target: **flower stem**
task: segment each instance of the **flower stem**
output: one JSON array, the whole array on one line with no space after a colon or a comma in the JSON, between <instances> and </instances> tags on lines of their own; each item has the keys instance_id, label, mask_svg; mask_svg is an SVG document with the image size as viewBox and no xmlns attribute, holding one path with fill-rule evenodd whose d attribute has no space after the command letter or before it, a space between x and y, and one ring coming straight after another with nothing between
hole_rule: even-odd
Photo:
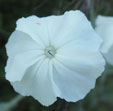
<instances>
[{"instance_id":1,"label":"flower stem","mask_svg":"<svg viewBox=\"0 0 113 111\"><path fill-rule=\"evenodd\" d=\"M24 97L19 95L17 96L10 101L6 103L0 103L0 110L3 111L9 111L17 105L19 101L23 99Z\"/></svg>"},{"instance_id":2,"label":"flower stem","mask_svg":"<svg viewBox=\"0 0 113 111\"><path fill-rule=\"evenodd\" d=\"M87 7L89 14L91 22L93 27L95 27L95 17L94 4L94 0L87 0Z\"/></svg>"}]
</instances>

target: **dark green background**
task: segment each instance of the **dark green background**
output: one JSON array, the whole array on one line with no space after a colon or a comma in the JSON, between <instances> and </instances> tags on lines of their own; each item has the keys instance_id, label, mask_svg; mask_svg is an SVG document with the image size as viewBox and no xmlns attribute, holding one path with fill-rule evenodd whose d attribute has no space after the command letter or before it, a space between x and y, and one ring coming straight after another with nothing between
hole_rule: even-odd
<instances>
[{"instance_id":1,"label":"dark green background","mask_svg":"<svg viewBox=\"0 0 113 111\"><path fill-rule=\"evenodd\" d=\"M94 22L96 15L100 14L108 16L113 16L113 0L92 0L90 1L94 4L90 4L88 7L87 1L89 0L0 0L0 102L6 102L10 100L17 95L7 80L5 80L5 74L4 69L6 62L7 58L5 49L5 45L11 32L15 29L15 24L17 19L23 16L26 17L34 14L40 16L47 16L53 14L61 14L67 10L78 9L82 10L87 16L90 20ZM67 103L64 101L59 99L56 103L47 108L48 107L44 107L37 101L36 101L31 97L27 97L25 98L21 101L19 103L12 111L62 111L113 111L113 73L108 73L110 74L103 74L97 81L96 88L91 91L85 98L84 100L79 101L75 103ZM60 106L60 110L58 109Z\"/></svg>"}]
</instances>

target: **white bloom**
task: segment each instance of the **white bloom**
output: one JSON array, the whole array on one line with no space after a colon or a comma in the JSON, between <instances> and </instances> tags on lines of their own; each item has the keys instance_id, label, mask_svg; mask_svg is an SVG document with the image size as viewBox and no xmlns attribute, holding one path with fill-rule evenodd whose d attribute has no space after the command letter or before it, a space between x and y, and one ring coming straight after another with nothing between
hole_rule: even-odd
<instances>
[{"instance_id":1,"label":"white bloom","mask_svg":"<svg viewBox=\"0 0 113 111\"><path fill-rule=\"evenodd\" d=\"M113 17L102 16L98 16L96 20L96 29L95 29L98 34L102 37L103 41L102 48L101 49L103 54L105 58L107 63L111 65L113 65Z\"/></svg>"},{"instance_id":2,"label":"white bloom","mask_svg":"<svg viewBox=\"0 0 113 111\"><path fill-rule=\"evenodd\" d=\"M103 58L99 50L100 46L102 42L101 38L95 33L90 23L82 12L78 11L70 11L63 14L65 15L44 17L40 18L35 16L31 16L26 18L22 18L17 21L17 25L16 29L12 34L6 46L8 56L8 60L6 68L6 77L11 83L15 90L19 93L23 95L32 96L42 104L47 106L55 102L58 97L65 99L67 101L75 102L79 100L84 98L89 91L94 88L96 79L103 72L105 63Z\"/></svg>"}]
</instances>

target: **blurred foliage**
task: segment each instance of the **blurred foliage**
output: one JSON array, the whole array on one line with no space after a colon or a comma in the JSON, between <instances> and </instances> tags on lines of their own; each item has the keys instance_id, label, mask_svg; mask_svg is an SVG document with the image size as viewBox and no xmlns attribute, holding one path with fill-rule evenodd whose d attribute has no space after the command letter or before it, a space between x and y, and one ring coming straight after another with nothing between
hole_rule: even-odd
<instances>
[{"instance_id":1,"label":"blurred foliage","mask_svg":"<svg viewBox=\"0 0 113 111\"><path fill-rule=\"evenodd\" d=\"M7 41L9 36L14 29L16 24L16 20L21 17L24 16L24 17L35 14L35 15L42 16L47 16L53 14L61 14L67 10L74 10L78 9L83 11L92 22L93 22L96 17L96 15L100 14L108 16L113 16L113 0L0 0L0 102L4 102L10 100L17 95L7 80L5 80L5 74L4 69L6 62L7 58L6 54L5 45ZM48 107L44 107L39 103L31 97L27 97L20 101L18 104L12 111L113 111L113 74L109 73L108 75L104 74L98 79L96 84L96 88L91 91L84 99L75 103L68 103L63 100L59 99L56 103L47 108Z\"/></svg>"}]
</instances>

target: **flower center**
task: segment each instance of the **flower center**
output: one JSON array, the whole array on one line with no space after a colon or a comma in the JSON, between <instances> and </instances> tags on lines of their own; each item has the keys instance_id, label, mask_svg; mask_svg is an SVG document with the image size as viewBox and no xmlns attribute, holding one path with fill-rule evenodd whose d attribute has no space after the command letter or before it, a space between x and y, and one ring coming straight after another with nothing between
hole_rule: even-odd
<instances>
[{"instance_id":1,"label":"flower center","mask_svg":"<svg viewBox=\"0 0 113 111\"><path fill-rule=\"evenodd\" d=\"M49 46L45 48L45 55L46 57L51 59L51 58L55 57L56 51L56 50L53 46Z\"/></svg>"}]
</instances>

